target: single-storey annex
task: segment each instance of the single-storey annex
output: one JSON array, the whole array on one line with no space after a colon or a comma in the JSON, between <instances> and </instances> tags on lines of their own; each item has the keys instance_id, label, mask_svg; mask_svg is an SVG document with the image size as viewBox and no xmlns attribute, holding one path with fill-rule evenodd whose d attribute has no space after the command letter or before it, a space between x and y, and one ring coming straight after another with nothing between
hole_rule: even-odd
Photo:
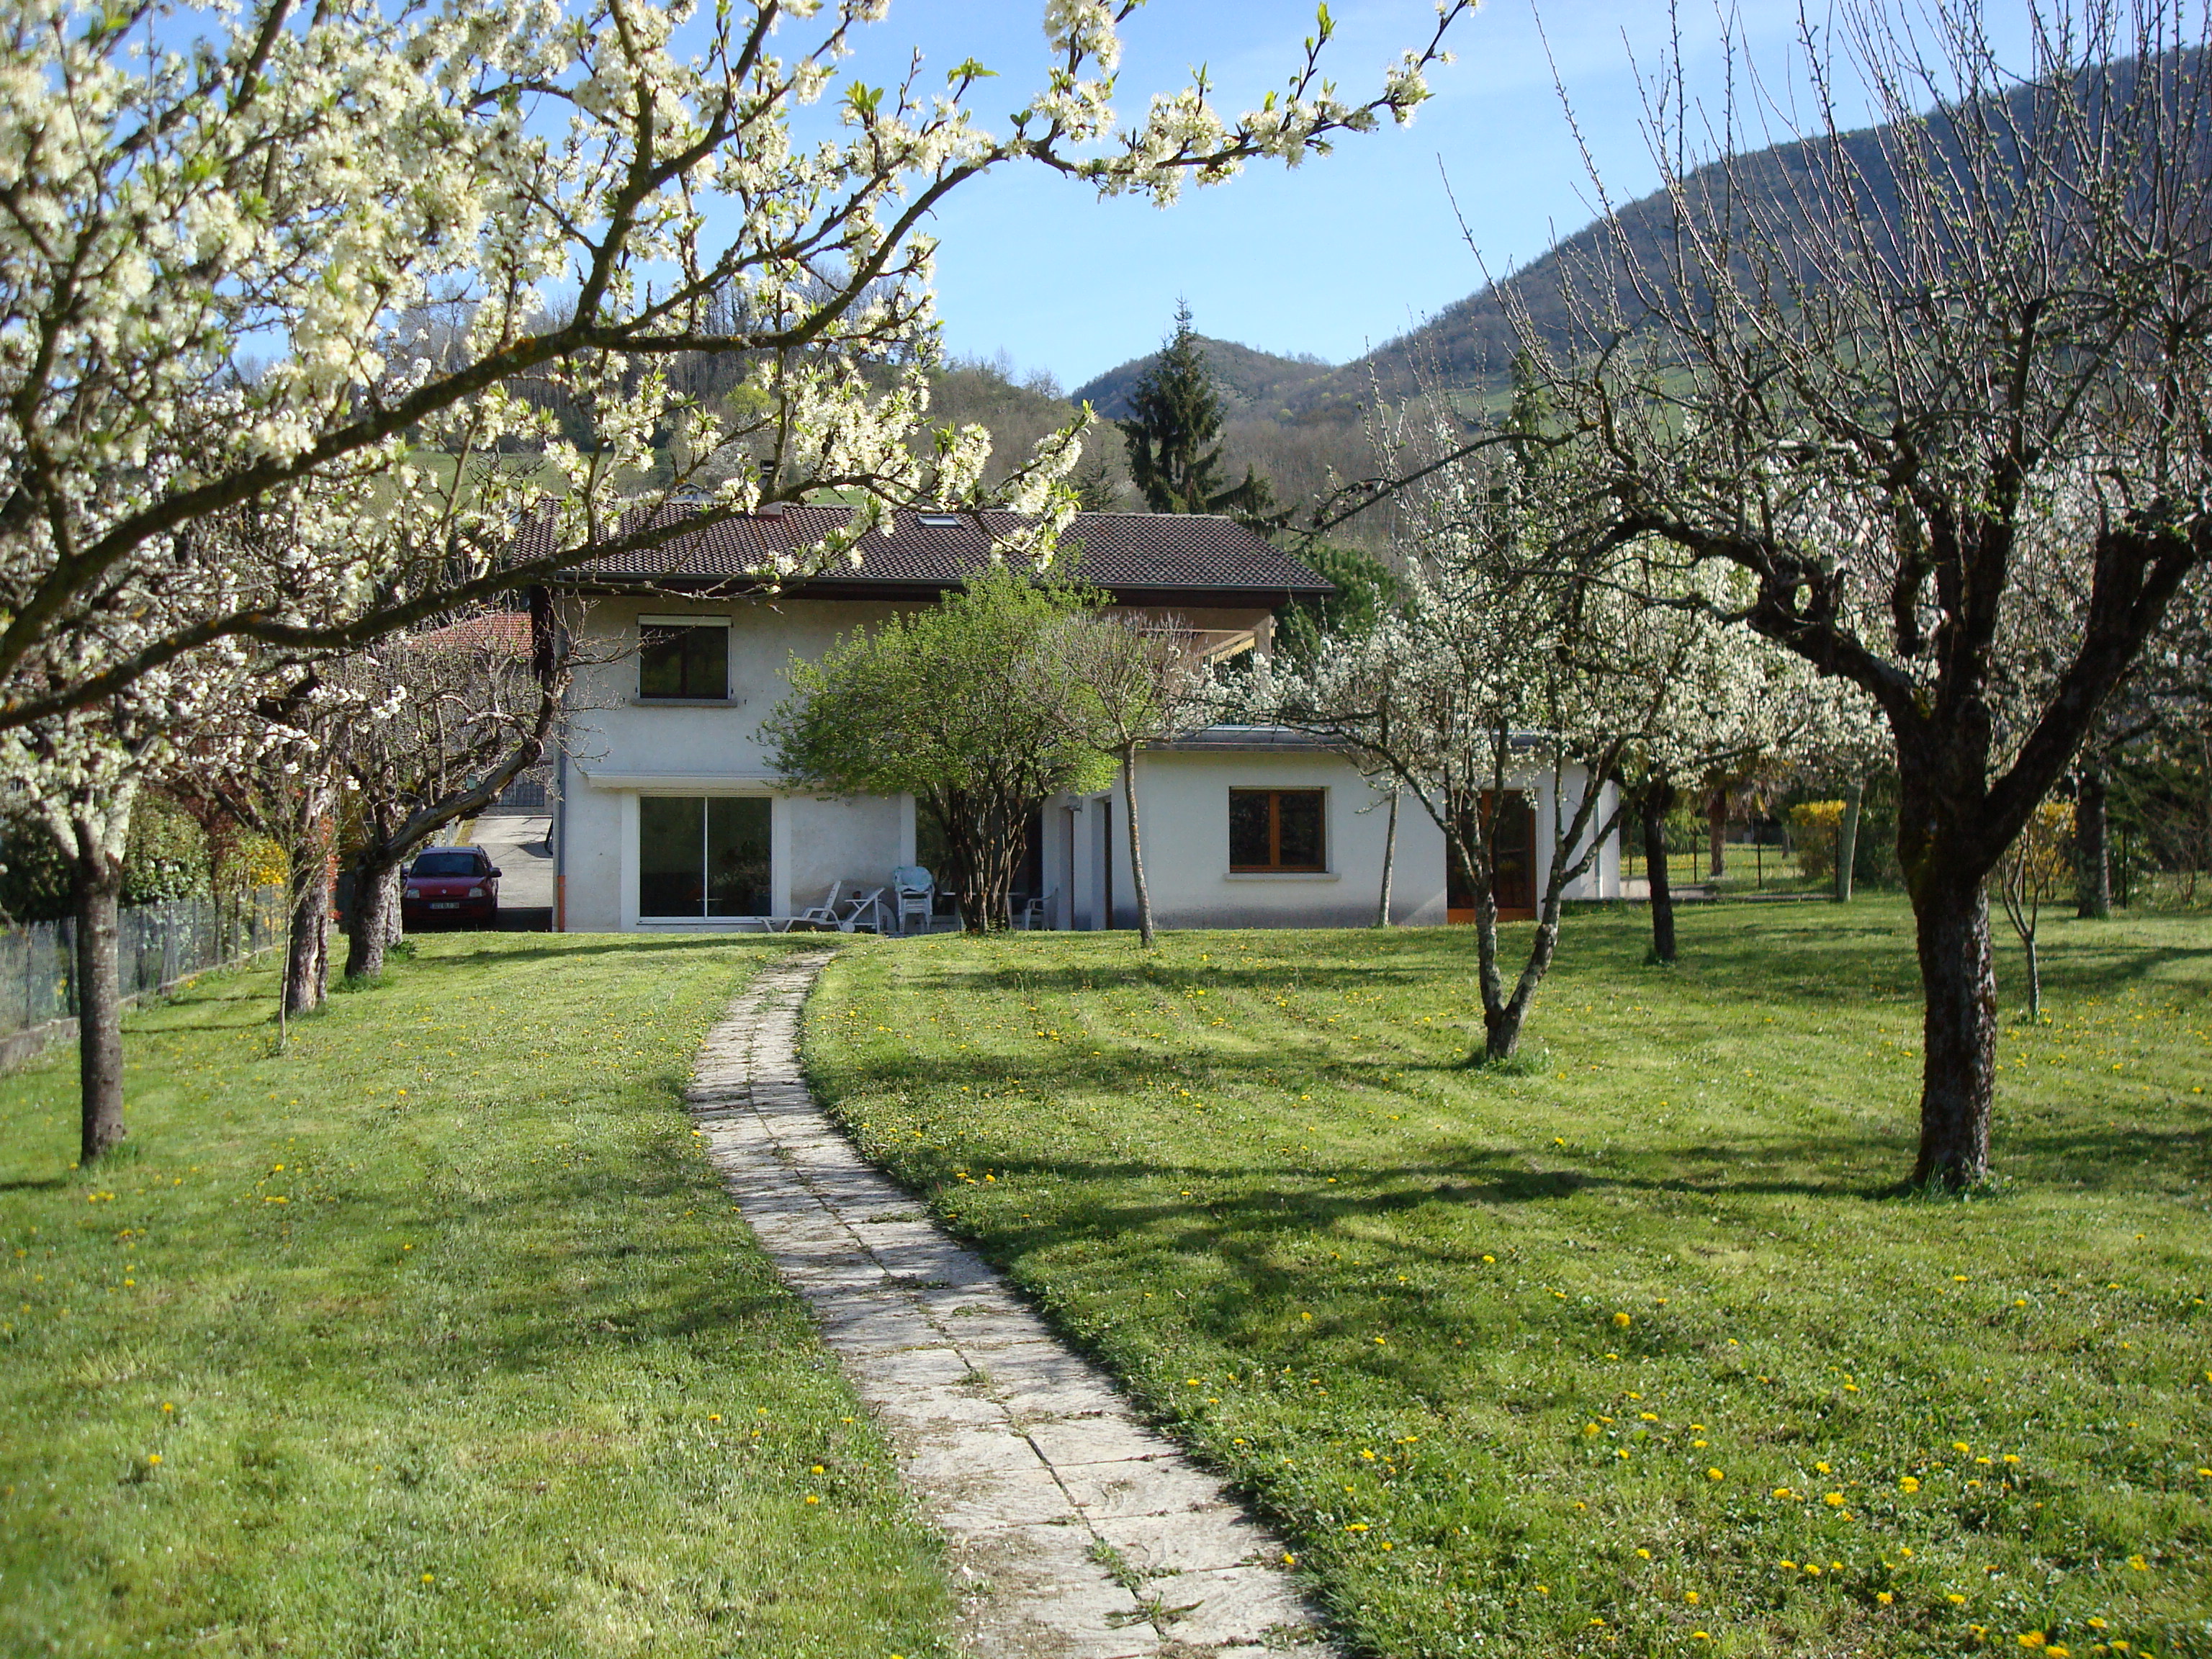
<instances>
[{"instance_id":1,"label":"single-storey annex","mask_svg":"<svg viewBox=\"0 0 2212 1659\"><path fill-rule=\"evenodd\" d=\"M804 548L845 520L843 508L796 507L716 525L587 568L569 621L592 665L578 672L555 795L556 928L565 932L740 929L798 915L827 897L887 887L895 867L930 863L931 827L911 798L823 799L780 788L760 738L760 726L787 691L784 665L895 611L930 603L988 562L992 538L1018 526L1012 515L896 514L889 535L871 534L860 567L787 583L775 595L744 592L743 577L774 550ZM1137 766L1147 872L1158 922L1167 927L1364 925L1375 920L1386 839L1386 806L1344 757L1294 732L1218 726L1144 752ZM1080 576L1125 609L1177 619L1212 657L1270 651L1273 611L1291 599L1331 591L1324 579L1230 519L1201 515L1082 514L1063 541ZM1016 896L1024 914L1047 928L1090 930L1135 925L1123 800L1116 790L1049 802L1034 826ZM1403 923L1438 923L1471 915L1472 899L1448 873L1444 839L1424 812L1400 811L1392 915ZM1498 894L1508 912L1528 908L1544 873L1534 823L1553 806L1547 778L1510 793L1526 847L1501 853ZM1572 896L1618 893L1618 854L1608 845Z\"/></svg>"}]
</instances>

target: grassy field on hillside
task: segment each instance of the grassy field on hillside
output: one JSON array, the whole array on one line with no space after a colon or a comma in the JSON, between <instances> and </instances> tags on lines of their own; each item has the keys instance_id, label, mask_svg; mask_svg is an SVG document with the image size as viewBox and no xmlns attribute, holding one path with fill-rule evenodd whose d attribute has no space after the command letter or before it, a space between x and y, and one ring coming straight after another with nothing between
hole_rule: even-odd
<instances>
[{"instance_id":1,"label":"grassy field on hillside","mask_svg":"<svg viewBox=\"0 0 2212 1659\"><path fill-rule=\"evenodd\" d=\"M2212 1654L2212 927L2199 919L2049 926L2045 1025L2005 1024L1994 1186L1965 1202L1904 1196L1915 1135L1918 1002L1908 915L1894 899L1688 910L1679 969L1648 968L1639 912L1576 915L1535 1015L1522 1074L1471 1072L1473 940L1465 931L1172 935L1149 961L1126 934L870 943L833 965L809 1024L813 1075L872 1153L979 1241L1155 1413L1276 1517L1314 1585L1368 1653L1388 1656L2117 1654L2173 1659ZM2006 1000L2017 1002L2016 953L2005 952Z\"/></svg>"},{"instance_id":2,"label":"grassy field on hillside","mask_svg":"<svg viewBox=\"0 0 2212 1659\"><path fill-rule=\"evenodd\" d=\"M700 1036L775 942L455 934L428 939L381 988L340 994L274 1056L270 975L224 975L132 1017L128 1040L132 1140L121 1158L76 1172L73 1056L0 1081L0 1653L368 1656L940 1655L951 1613L933 1536L909 1517L884 1446L700 1155L678 1097Z\"/></svg>"}]
</instances>

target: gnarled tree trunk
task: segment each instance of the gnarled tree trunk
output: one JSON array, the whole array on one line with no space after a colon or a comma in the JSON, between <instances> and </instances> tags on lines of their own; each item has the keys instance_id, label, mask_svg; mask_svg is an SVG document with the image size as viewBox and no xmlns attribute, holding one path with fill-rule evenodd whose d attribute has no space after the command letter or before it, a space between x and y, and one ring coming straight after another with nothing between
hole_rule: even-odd
<instances>
[{"instance_id":1,"label":"gnarled tree trunk","mask_svg":"<svg viewBox=\"0 0 2212 1659\"><path fill-rule=\"evenodd\" d=\"M1676 960L1677 945L1664 823L1676 796L1672 785L1659 781L1647 786L1641 795L1640 813L1652 930L1652 959L1662 963L1673 963Z\"/></svg>"},{"instance_id":2,"label":"gnarled tree trunk","mask_svg":"<svg viewBox=\"0 0 2212 1659\"><path fill-rule=\"evenodd\" d=\"M1729 817L1729 800L1725 789L1715 789L1709 797L1706 805L1709 839L1709 876L1716 879L1725 873L1727 852L1726 833Z\"/></svg>"},{"instance_id":3,"label":"gnarled tree trunk","mask_svg":"<svg viewBox=\"0 0 2212 1659\"><path fill-rule=\"evenodd\" d=\"M123 866L81 827L71 866L81 1091L81 1163L88 1167L125 1138L118 915Z\"/></svg>"},{"instance_id":4,"label":"gnarled tree trunk","mask_svg":"<svg viewBox=\"0 0 2212 1659\"><path fill-rule=\"evenodd\" d=\"M298 860L292 877L293 897L283 994L283 1009L289 1018L319 1008L326 1001L328 978L328 928L331 894L329 857L319 839L310 853Z\"/></svg>"},{"instance_id":5,"label":"gnarled tree trunk","mask_svg":"<svg viewBox=\"0 0 2212 1659\"><path fill-rule=\"evenodd\" d=\"M1385 845L1378 897L1376 927L1383 929L1392 925L1391 908L1399 813L1401 791L1394 787L1389 802Z\"/></svg>"},{"instance_id":6,"label":"gnarled tree trunk","mask_svg":"<svg viewBox=\"0 0 2212 1659\"><path fill-rule=\"evenodd\" d=\"M1845 790L1837 843L1833 897L1839 903L1850 902L1853 892L1856 842L1863 796L1863 783L1854 781Z\"/></svg>"},{"instance_id":7,"label":"gnarled tree trunk","mask_svg":"<svg viewBox=\"0 0 2212 1659\"><path fill-rule=\"evenodd\" d=\"M1996 1015L1996 995L1986 896L1979 879L1917 883L1913 896L1917 952L1923 988L1923 1081L1920 1146L1913 1178L1916 1185L1961 1188L1981 1180L1988 1174Z\"/></svg>"},{"instance_id":8,"label":"gnarled tree trunk","mask_svg":"<svg viewBox=\"0 0 2212 1659\"><path fill-rule=\"evenodd\" d=\"M1123 792L1127 805L1131 875L1138 907L1141 947L1149 950L1155 945L1155 931L1153 915L1142 858L1141 840L1133 766L1134 745L1125 749L1121 757Z\"/></svg>"},{"instance_id":9,"label":"gnarled tree trunk","mask_svg":"<svg viewBox=\"0 0 2212 1659\"><path fill-rule=\"evenodd\" d=\"M397 862L366 849L355 860L352 871L352 903L347 919L348 951L344 971L346 977L374 976L383 971L387 947L399 935Z\"/></svg>"},{"instance_id":10,"label":"gnarled tree trunk","mask_svg":"<svg viewBox=\"0 0 2212 1659\"><path fill-rule=\"evenodd\" d=\"M2081 769L2075 804L2075 830L2077 901L2076 915L2081 919L2107 919L2111 914L2112 893L2109 843L2108 788L2103 767L2093 764Z\"/></svg>"}]
</instances>

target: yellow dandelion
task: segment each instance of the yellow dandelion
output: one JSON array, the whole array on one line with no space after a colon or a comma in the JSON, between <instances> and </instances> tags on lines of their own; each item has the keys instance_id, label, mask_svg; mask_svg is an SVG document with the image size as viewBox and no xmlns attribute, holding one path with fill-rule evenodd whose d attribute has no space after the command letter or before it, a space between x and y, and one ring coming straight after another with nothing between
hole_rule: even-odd
<instances>
[{"instance_id":1,"label":"yellow dandelion","mask_svg":"<svg viewBox=\"0 0 2212 1659\"><path fill-rule=\"evenodd\" d=\"M1893 1604L1894 1600L1893 1593L1885 1590L1877 1592L1875 1599L1880 1605L1887 1606Z\"/></svg>"},{"instance_id":2,"label":"yellow dandelion","mask_svg":"<svg viewBox=\"0 0 2212 1659\"><path fill-rule=\"evenodd\" d=\"M1706 1473L1709 1480L1717 1482L1723 1480L1725 1477L1724 1472L1717 1468L1709 1468Z\"/></svg>"},{"instance_id":3,"label":"yellow dandelion","mask_svg":"<svg viewBox=\"0 0 2212 1659\"><path fill-rule=\"evenodd\" d=\"M1618 1311L1613 1316L1613 1322L1616 1327L1625 1328L1632 1324L1632 1316L1624 1311Z\"/></svg>"}]
</instances>

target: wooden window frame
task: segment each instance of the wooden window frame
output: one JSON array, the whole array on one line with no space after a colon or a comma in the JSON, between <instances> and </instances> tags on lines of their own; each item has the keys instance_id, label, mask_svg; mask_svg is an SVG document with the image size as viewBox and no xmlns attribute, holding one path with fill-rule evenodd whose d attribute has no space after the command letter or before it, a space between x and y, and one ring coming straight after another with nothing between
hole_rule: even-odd
<instances>
[{"instance_id":1,"label":"wooden window frame","mask_svg":"<svg viewBox=\"0 0 2212 1659\"><path fill-rule=\"evenodd\" d=\"M1324 787L1232 787L1229 792L1233 813L1234 801L1240 796L1266 796L1268 800L1267 842L1271 862L1261 865L1237 863L1234 858L1233 831L1230 874L1324 874L1328 872L1328 790ZM1282 862L1282 799L1283 796L1315 797L1320 804L1321 859L1319 863L1291 865Z\"/></svg>"}]
</instances>

